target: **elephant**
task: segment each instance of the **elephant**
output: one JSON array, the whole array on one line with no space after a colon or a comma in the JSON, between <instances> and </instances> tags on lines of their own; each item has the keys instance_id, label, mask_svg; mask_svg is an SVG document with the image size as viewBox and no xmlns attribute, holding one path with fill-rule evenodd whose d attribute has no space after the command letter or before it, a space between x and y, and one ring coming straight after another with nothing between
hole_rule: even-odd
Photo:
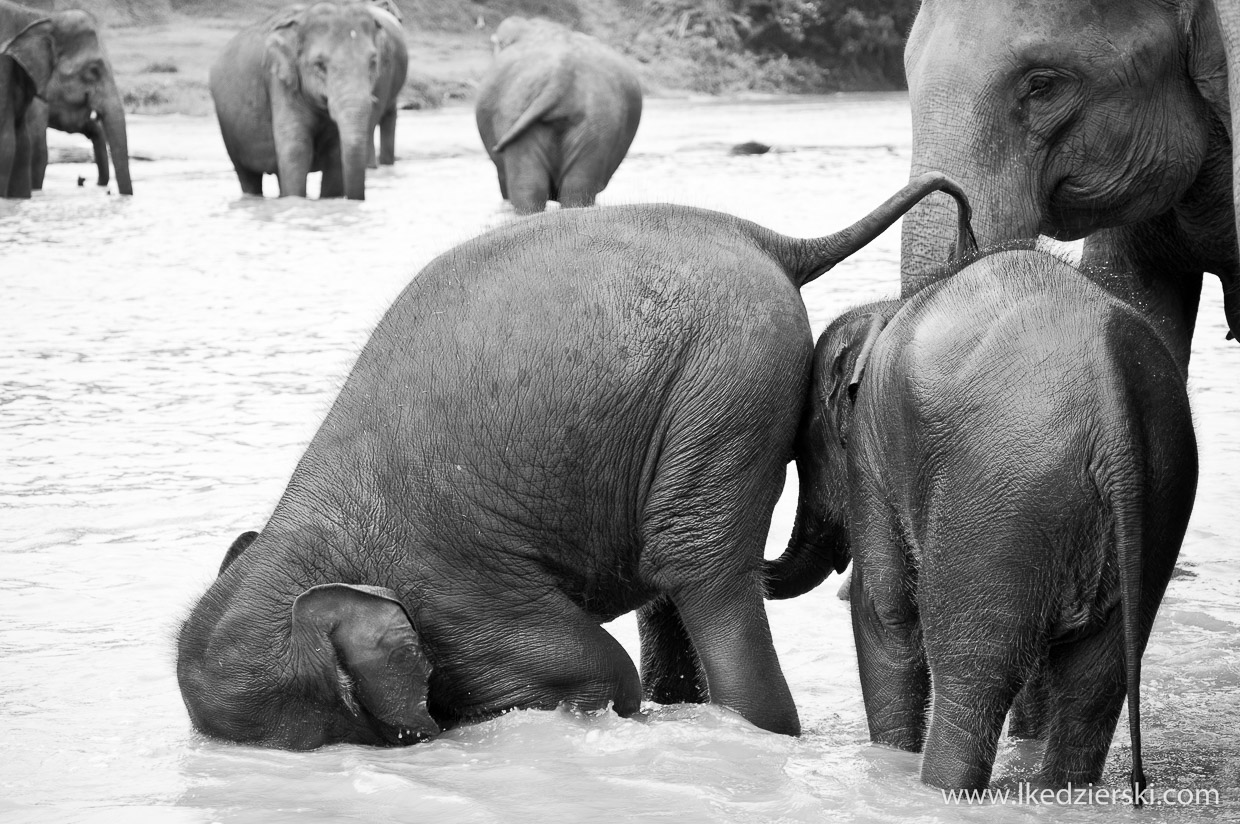
<instances>
[{"instance_id":1,"label":"elephant","mask_svg":"<svg viewBox=\"0 0 1240 824\"><path fill-rule=\"evenodd\" d=\"M387 37L368 3L287 5L267 19L236 34L210 69L209 85L224 141L244 194L261 195L263 174L277 174L280 196L306 196L306 176L312 171L322 171L321 197L364 200L367 156L373 145L374 94Z\"/></svg>"},{"instance_id":2,"label":"elephant","mask_svg":"<svg viewBox=\"0 0 1240 824\"><path fill-rule=\"evenodd\" d=\"M913 118L912 174L936 168L958 180L974 202L978 240L983 246L1041 234L1064 240L1084 239L1083 266L1112 271L1108 288L1126 302L1152 305L1151 319L1170 342L1182 370L1187 366L1204 272L1220 277L1230 338L1240 331L1240 255L1237 251L1232 142L1238 113L1230 103L1228 77L1240 74L1240 25L1234 1L1204 0L1120 3L1107 0L938 0L921 5L906 46L905 59ZM931 280L951 236L951 205L940 198L914 209L902 226L902 294L907 298Z\"/></svg>"},{"instance_id":3,"label":"elephant","mask_svg":"<svg viewBox=\"0 0 1240 824\"><path fill-rule=\"evenodd\" d=\"M849 598L868 725L872 741L923 754L921 779L940 788L982 789L988 785L1004 718L1013 710L1013 734L1047 739L1039 780L1052 787L1098 782L1124 699L1128 695L1134 801L1145 786L1140 740L1140 660L1192 511L1199 471L1184 369L1144 309L1117 300L1097 279L1027 244L991 251L908 298L866 305L834 319L815 346L808 406L796 449L801 491L793 535L783 556L767 563L768 593L775 598L798 596L853 560Z\"/></svg>"},{"instance_id":4,"label":"elephant","mask_svg":"<svg viewBox=\"0 0 1240 824\"><path fill-rule=\"evenodd\" d=\"M379 164L392 165L395 159L395 133L398 97L406 80L408 63L407 47L399 10L391 0L373 0L370 10L384 35L380 40L380 67L374 90L375 102L370 132L371 136L368 152L368 168L377 168ZM377 155L374 144L374 129L379 128L380 146Z\"/></svg>"},{"instance_id":5,"label":"elephant","mask_svg":"<svg viewBox=\"0 0 1240 824\"><path fill-rule=\"evenodd\" d=\"M263 529L234 543L220 574L179 629L177 670L181 693L195 729L219 738L303 750L335 742L399 746L515 708L570 707L635 715L644 695L662 701L680 692L730 708L764 730L797 735L799 719L771 641L763 600L762 551L796 433L813 345L799 289L874 238L929 190L959 191L940 175L916 179L857 224L821 239L792 239L726 214L665 203L553 212L506 224L443 254L419 273L380 321ZM639 609L643 678L623 649L599 624Z\"/></svg>"},{"instance_id":6,"label":"elephant","mask_svg":"<svg viewBox=\"0 0 1240 824\"><path fill-rule=\"evenodd\" d=\"M501 195L522 215L544 210L548 199L557 201L564 207L592 206L623 160L636 133L642 109L642 90L630 62L594 38L546 20L510 17L501 22L493 38L496 50L495 60L480 85L476 107L476 119L482 141L497 170Z\"/></svg>"},{"instance_id":7,"label":"elephant","mask_svg":"<svg viewBox=\"0 0 1240 824\"><path fill-rule=\"evenodd\" d=\"M41 188L47 159L46 122L58 127L62 123L89 135L95 145L97 162L102 147L104 158L100 167L100 184L107 183L106 147L110 146L116 171L117 190L126 196L133 193L129 167L126 124L122 98L118 89L94 19L86 12L75 10L56 12L39 11L4 0L0 0L0 44L11 43L36 33L50 45L52 66L46 77L28 87L25 109L19 116L23 134L7 138L0 146L0 169L7 164L11 170L8 185L0 187L8 197L29 198L32 189ZM5 145L14 146L24 159L20 165L6 159ZM27 65L24 74L28 79L44 72Z\"/></svg>"}]
</instances>

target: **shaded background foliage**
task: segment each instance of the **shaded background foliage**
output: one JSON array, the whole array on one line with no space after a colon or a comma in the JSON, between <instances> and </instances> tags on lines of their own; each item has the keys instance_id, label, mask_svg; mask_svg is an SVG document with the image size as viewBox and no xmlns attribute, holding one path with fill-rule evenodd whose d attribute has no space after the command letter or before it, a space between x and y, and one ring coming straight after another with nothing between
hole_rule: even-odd
<instances>
[{"instance_id":1,"label":"shaded background foliage","mask_svg":"<svg viewBox=\"0 0 1240 824\"><path fill-rule=\"evenodd\" d=\"M813 92L904 88L902 46L920 0L396 0L420 56L438 43L475 52L479 66L489 62L489 33L507 15L542 16L599 37L636 61L648 90L686 90L716 94L744 92ZM45 8L83 8L113 27L184 27L220 25L220 21L250 22L288 4L291 0L21 0ZM196 110L194 106L175 104L176 95L205 96L194 70L195 57L166 50L157 57L183 63L181 78L173 80L140 70L135 80L135 108L157 111L171 99L173 110ZM472 96L479 69L428 65L413 70L407 96L421 106ZM161 99L147 106L142 88ZM142 33L153 52L159 39Z\"/></svg>"}]
</instances>

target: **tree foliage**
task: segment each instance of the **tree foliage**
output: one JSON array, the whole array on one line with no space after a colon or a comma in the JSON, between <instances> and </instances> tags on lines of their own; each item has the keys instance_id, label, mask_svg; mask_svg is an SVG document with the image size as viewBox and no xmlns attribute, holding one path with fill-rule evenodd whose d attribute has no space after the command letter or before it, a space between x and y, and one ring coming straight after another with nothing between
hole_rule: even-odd
<instances>
[{"instance_id":1,"label":"tree foliage","mask_svg":"<svg viewBox=\"0 0 1240 824\"><path fill-rule=\"evenodd\" d=\"M903 86L902 44L917 11L919 0L647 0L657 30L677 38L698 38L712 41L723 49L741 49L763 55L807 59L846 78L850 85Z\"/></svg>"}]
</instances>

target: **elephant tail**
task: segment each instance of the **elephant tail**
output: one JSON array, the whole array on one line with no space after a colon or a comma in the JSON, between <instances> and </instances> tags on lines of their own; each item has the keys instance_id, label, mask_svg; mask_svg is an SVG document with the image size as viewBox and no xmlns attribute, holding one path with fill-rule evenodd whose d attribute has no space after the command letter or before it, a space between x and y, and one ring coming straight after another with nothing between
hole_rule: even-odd
<instances>
[{"instance_id":1,"label":"elephant tail","mask_svg":"<svg viewBox=\"0 0 1240 824\"><path fill-rule=\"evenodd\" d=\"M528 104L512 125L496 142L492 149L494 153L499 153L519 137L530 127L549 114L558 104L567 90L567 72L558 67L552 72L548 82Z\"/></svg>"},{"instance_id":2,"label":"elephant tail","mask_svg":"<svg viewBox=\"0 0 1240 824\"><path fill-rule=\"evenodd\" d=\"M899 191L865 217L839 232L820 238L793 241L787 254L778 256L784 261L793 282L799 287L804 286L868 244L931 193L941 191L953 197L958 205L958 237L952 259L963 259L977 252L976 240L971 227L971 208L967 197L961 187L943 173L928 172L914 178Z\"/></svg>"},{"instance_id":3,"label":"elephant tail","mask_svg":"<svg viewBox=\"0 0 1240 824\"><path fill-rule=\"evenodd\" d=\"M1146 786L1141 750L1140 709L1141 647L1140 635L1145 497L1145 481L1140 468L1143 464L1144 452L1141 439L1132 430L1130 421L1112 421L1112 432L1123 433L1119 448L1120 461L1096 477L1105 504L1110 510L1119 577L1128 711L1132 759L1130 782L1134 795L1134 806L1143 806L1142 793Z\"/></svg>"}]
</instances>

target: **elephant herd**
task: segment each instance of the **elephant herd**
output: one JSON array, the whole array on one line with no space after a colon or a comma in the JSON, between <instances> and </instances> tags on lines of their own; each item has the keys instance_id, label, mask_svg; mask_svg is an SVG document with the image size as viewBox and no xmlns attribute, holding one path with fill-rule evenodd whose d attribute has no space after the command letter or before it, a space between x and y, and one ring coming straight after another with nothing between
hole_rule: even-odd
<instances>
[{"instance_id":1,"label":"elephant herd","mask_svg":"<svg viewBox=\"0 0 1240 824\"><path fill-rule=\"evenodd\" d=\"M1001 731L1046 742L1039 781L1054 787L1098 782L1126 698L1135 804L1146 784L1140 745L1140 661L1196 499L1197 453L1185 382L1204 273L1221 278L1230 337L1240 332L1234 137L1239 118L1240 7L1218 0L939 0L922 4L905 49L914 126L911 182L854 225L819 239L792 239L726 214L666 203L562 210L512 221L441 255L418 274L381 319L263 529L239 536L179 632L177 674L193 727L221 739L299 750L335 743L405 745L514 708L570 707L638 715L643 701L719 703L772 733L799 734L798 712L776 654L763 601L801 595L852 564L849 598L869 733L874 742L922 753L921 779L946 789L987 787ZM221 130L244 193L261 194L263 174L278 174L281 195L304 195L309 171L323 171L322 196L363 197L367 162L391 163L396 99L408 61L394 6L322 3L290 7L235 37L210 74ZM495 32L496 60L478 92L477 123L504 195L520 213L592 204L627 152L641 114L641 90L629 66L597 41L545 21L509 19ZM0 0L0 82L9 102L43 98L54 126L64 100L89 100L108 144L124 191L124 115L102 103L115 87L95 37L63 72L61 31L85 18L40 17ZM900 298L848 310L814 344L800 290L904 216ZM779 559L762 560L771 517L790 460L797 462L800 489L794 533ZM0 144L0 181L21 195L25 109ZM636 610L642 657L637 665L600 624ZM1085 242L1079 268L1037 249L1037 234ZM72 78L99 80L101 90L54 94Z\"/></svg>"}]
</instances>

